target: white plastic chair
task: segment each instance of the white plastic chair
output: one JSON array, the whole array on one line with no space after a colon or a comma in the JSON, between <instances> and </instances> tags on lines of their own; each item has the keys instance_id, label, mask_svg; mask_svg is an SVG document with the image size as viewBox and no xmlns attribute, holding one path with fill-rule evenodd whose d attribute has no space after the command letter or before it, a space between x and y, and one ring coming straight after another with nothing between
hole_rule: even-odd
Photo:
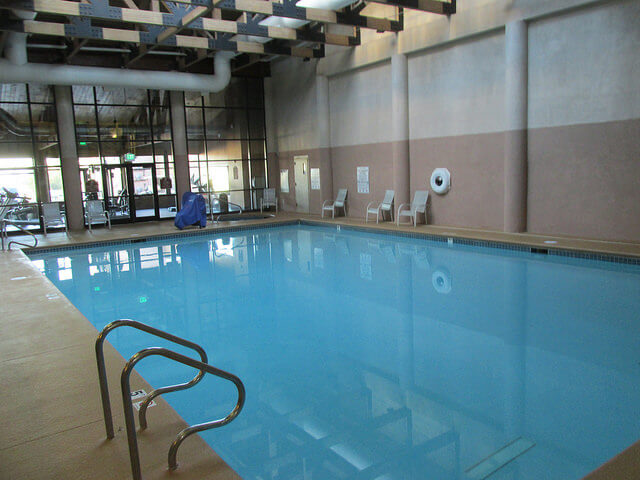
<instances>
[{"instance_id":1,"label":"white plastic chair","mask_svg":"<svg viewBox=\"0 0 640 480\"><path fill-rule=\"evenodd\" d=\"M425 225L427 222L426 210L428 198L428 191L424 190L424 191L419 190L415 192L411 205L407 204L401 204L398 209L397 216L397 225L399 226L402 217L407 217L413 220L414 227L417 227L417 218L418 214L424 215Z\"/></svg>"},{"instance_id":2,"label":"white plastic chair","mask_svg":"<svg viewBox=\"0 0 640 480\"><path fill-rule=\"evenodd\" d=\"M68 235L68 229L66 220L60 209L59 203L55 202L50 203L42 203L42 220L44 232L44 236L47 236L47 227L52 227L65 226L65 231Z\"/></svg>"},{"instance_id":3,"label":"white plastic chair","mask_svg":"<svg viewBox=\"0 0 640 480\"><path fill-rule=\"evenodd\" d=\"M347 206L346 202L347 194L347 189L339 189L337 196L335 201L327 200L323 202L321 216L324 217L324 211L332 211L332 218L335 218L335 211L339 208L343 210L345 217L347 214Z\"/></svg>"},{"instance_id":4,"label":"white plastic chair","mask_svg":"<svg viewBox=\"0 0 640 480\"><path fill-rule=\"evenodd\" d=\"M274 206L277 214L278 210L278 201L275 188L266 188L264 191L263 196L260 200L260 208L261 212L266 208Z\"/></svg>"},{"instance_id":5,"label":"white plastic chair","mask_svg":"<svg viewBox=\"0 0 640 480\"><path fill-rule=\"evenodd\" d=\"M109 230L111 228L111 224L109 214L104 207L104 203L100 200L88 200L86 203L85 218L88 224L90 233L92 230L92 224L96 223L100 223L108 225Z\"/></svg>"},{"instance_id":6,"label":"white plastic chair","mask_svg":"<svg viewBox=\"0 0 640 480\"><path fill-rule=\"evenodd\" d=\"M376 214L376 223L379 223L380 216L384 221L384 213L388 212L390 216L390 221L393 221L393 217L394 197L395 193L394 190L386 190L385 195L383 201L376 206L376 202L370 202L367 206L366 210L365 223L367 223L369 214Z\"/></svg>"}]
</instances>

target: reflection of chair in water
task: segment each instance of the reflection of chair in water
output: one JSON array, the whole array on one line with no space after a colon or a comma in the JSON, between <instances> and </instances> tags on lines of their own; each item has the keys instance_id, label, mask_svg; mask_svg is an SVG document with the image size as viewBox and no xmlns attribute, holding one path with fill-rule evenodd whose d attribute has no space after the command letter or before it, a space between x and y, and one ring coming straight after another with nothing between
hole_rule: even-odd
<instances>
[{"instance_id":1,"label":"reflection of chair in water","mask_svg":"<svg viewBox=\"0 0 640 480\"><path fill-rule=\"evenodd\" d=\"M419 190L415 192L413 200L410 206L407 204L403 204L398 208L397 219L397 224L399 227L401 217L409 217L413 222L415 228L417 225L417 218L418 214L424 215L425 225L427 222L427 217L426 210L428 198L428 191L424 190L424 191Z\"/></svg>"},{"instance_id":2,"label":"reflection of chair in water","mask_svg":"<svg viewBox=\"0 0 640 480\"><path fill-rule=\"evenodd\" d=\"M386 190L384 200L376 205L376 202L370 202L367 206L366 210L365 223L368 222L368 218L369 214L376 214L376 223L379 223L380 216L384 221L384 215L386 211L390 217L390 221L394 221L393 220L394 196L395 194L394 190Z\"/></svg>"},{"instance_id":3,"label":"reflection of chair in water","mask_svg":"<svg viewBox=\"0 0 640 480\"><path fill-rule=\"evenodd\" d=\"M110 219L108 212L104 209L104 203L100 200L88 200L86 203L85 215L85 219L89 227L89 231L92 231L92 224L96 223L108 225L109 230L111 228L111 224Z\"/></svg>"},{"instance_id":4,"label":"reflection of chair in water","mask_svg":"<svg viewBox=\"0 0 640 480\"><path fill-rule=\"evenodd\" d=\"M278 212L278 203L275 188L268 188L264 190L262 199L260 199L260 208L261 212L266 208L271 207L271 206L275 207L276 213Z\"/></svg>"},{"instance_id":5,"label":"reflection of chair in water","mask_svg":"<svg viewBox=\"0 0 640 480\"><path fill-rule=\"evenodd\" d=\"M418 247L417 245L405 244L398 244L398 250L400 254L408 256L412 258L416 266L417 266L421 269L430 269L429 249L422 247Z\"/></svg>"},{"instance_id":6,"label":"reflection of chair in water","mask_svg":"<svg viewBox=\"0 0 640 480\"><path fill-rule=\"evenodd\" d=\"M370 240L368 242L368 246L372 249L376 251L386 259L390 263L396 263L396 253L394 244L390 242L386 242Z\"/></svg>"},{"instance_id":7,"label":"reflection of chair in water","mask_svg":"<svg viewBox=\"0 0 640 480\"><path fill-rule=\"evenodd\" d=\"M347 189L339 189L337 196L335 201L327 200L323 203L322 208L321 216L324 217L324 211L332 211L332 218L336 217L335 216L336 209L342 209L346 217L347 213L347 206L346 202L347 196Z\"/></svg>"},{"instance_id":8,"label":"reflection of chair in water","mask_svg":"<svg viewBox=\"0 0 640 480\"><path fill-rule=\"evenodd\" d=\"M46 236L48 227L55 227L64 226L67 234L68 234L68 229L66 220L60 209L60 205L56 202L50 203L42 203L42 218L44 234Z\"/></svg>"},{"instance_id":9,"label":"reflection of chair in water","mask_svg":"<svg viewBox=\"0 0 640 480\"><path fill-rule=\"evenodd\" d=\"M346 255L350 255L350 249L347 237L342 235L328 234L324 234L323 237L324 239L329 241L335 245L338 250Z\"/></svg>"}]
</instances>

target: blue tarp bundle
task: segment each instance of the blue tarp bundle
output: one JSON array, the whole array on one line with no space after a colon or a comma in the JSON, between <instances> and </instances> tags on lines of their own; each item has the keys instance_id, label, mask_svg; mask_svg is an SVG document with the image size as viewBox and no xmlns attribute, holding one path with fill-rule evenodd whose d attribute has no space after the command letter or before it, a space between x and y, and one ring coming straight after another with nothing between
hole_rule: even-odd
<instances>
[{"instance_id":1,"label":"blue tarp bundle","mask_svg":"<svg viewBox=\"0 0 640 480\"><path fill-rule=\"evenodd\" d=\"M202 229L206 226L206 206L204 198L198 194L190 192L185 192L182 197L182 208L176 215L174 223L177 228L182 229L187 226L199 224Z\"/></svg>"}]
</instances>

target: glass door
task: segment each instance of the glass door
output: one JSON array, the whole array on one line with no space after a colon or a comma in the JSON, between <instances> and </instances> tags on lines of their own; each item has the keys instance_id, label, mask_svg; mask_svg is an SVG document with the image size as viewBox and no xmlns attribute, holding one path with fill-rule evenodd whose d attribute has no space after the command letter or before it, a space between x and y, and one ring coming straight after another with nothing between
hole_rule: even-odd
<instances>
[{"instance_id":1,"label":"glass door","mask_svg":"<svg viewBox=\"0 0 640 480\"><path fill-rule=\"evenodd\" d=\"M124 223L138 221L154 220L159 218L158 195L156 180L155 165L151 163L136 164L103 165L103 177L105 206L109 213L112 223Z\"/></svg>"},{"instance_id":2,"label":"glass door","mask_svg":"<svg viewBox=\"0 0 640 480\"><path fill-rule=\"evenodd\" d=\"M103 165L104 199L105 207L109 213L110 218L112 222L119 223L123 220L127 222L131 220L131 210L130 193L127 168L127 165Z\"/></svg>"},{"instance_id":3,"label":"glass door","mask_svg":"<svg viewBox=\"0 0 640 480\"><path fill-rule=\"evenodd\" d=\"M129 173L132 197L132 211L133 219L139 221L159 219L159 209L157 183L155 165L151 163L143 164L126 164Z\"/></svg>"}]
</instances>

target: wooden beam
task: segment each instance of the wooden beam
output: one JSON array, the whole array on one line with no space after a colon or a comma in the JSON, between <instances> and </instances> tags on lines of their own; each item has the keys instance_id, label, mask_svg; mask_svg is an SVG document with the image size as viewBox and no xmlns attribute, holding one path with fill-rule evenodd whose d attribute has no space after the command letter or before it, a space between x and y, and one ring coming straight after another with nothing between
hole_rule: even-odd
<instances>
[{"instance_id":1,"label":"wooden beam","mask_svg":"<svg viewBox=\"0 0 640 480\"><path fill-rule=\"evenodd\" d=\"M368 0L376 3L416 10L444 15L450 15L455 13L456 7L455 0L450 1L430 0Z\"/></svg>"},{"instance_id":2,"label":"wooden beam","mask_svg":"<svg viewBox=\"0 0 640 480\"><path fill-rule=\"evenodd\" d=\"M69 62L80 50L80 49L88 43L89 39L82 39L80 40L74 40L74 47L72 51L67 55L65 59L66 63L70 63Z\"/></svg>"},{"instance_id":3,"label":"wooden beam","mask_svg":"<svg viewBox=\"0 0 640 480\"><path fill-rule=\"evenodd\" d=\"M194 21L202 16L207 14L211 9L204 7L196 7L184 15L180 21L180 25L174 27L170 27L160 33L157 37L157 41L160 43L164 42L169 36L174 35L185 28L186 28Z\"/></svg>"},{"instance_id":4,"label":"wooden beam","mask_svg":"<svg viewBox=\"0 0 640 480\"><path fill-rule=\"evenodd\" d=\"M9 0L3 2L0 8L22 8L36 12L114 21L114 20L137 25L150 25L176 27L180 27L180 19L173 14L140 9L110 7L109 12L91 5L87 5L81 8L79 3L65 0L32 0L31 4L22 0ZM326 34L319 32L312 32L285 27L265 26L259 24L200 17L194 19L188 28L197 31L216 32L248 35L286 40L306 41L344 46L360 45L359 35ZM173 34L177 33L179 29L171 30L169 28L158 36L160 43Z\"/></svg>"},{"instance_id":5,"label":"wooden beam","mask_svg":"<svg viewBox=\"0 0 640 480\"><path fill-rule=\"evenodd\" d=\"M141 44L151 46L160 46L148 33L133 30L128 30L111 28L93 27L89 29L77 29L75 25L31 20L17 21L0 19L0 31L19 31L32 34L76 38L81 38ZM324 49L300 48L265 44L247 41L240 42L224 39L211 39L191 36L175 35L173 39L169 39L161 46L200 48L200 49L234 51L244 53L256 53L268 55L280 55L307 58L318 58L324 55Z\"/></svg>"},{"instance_id":6,"label":"wooden beam","mask_svg":"<svg viewBox=\"0 0 640 480\"><path fill-rule=\"evenodd\" d=\"M137 10L138 8L138 7L133 0L124 0L125 3L129 8Z\"/></svg>"}]
</instances>

